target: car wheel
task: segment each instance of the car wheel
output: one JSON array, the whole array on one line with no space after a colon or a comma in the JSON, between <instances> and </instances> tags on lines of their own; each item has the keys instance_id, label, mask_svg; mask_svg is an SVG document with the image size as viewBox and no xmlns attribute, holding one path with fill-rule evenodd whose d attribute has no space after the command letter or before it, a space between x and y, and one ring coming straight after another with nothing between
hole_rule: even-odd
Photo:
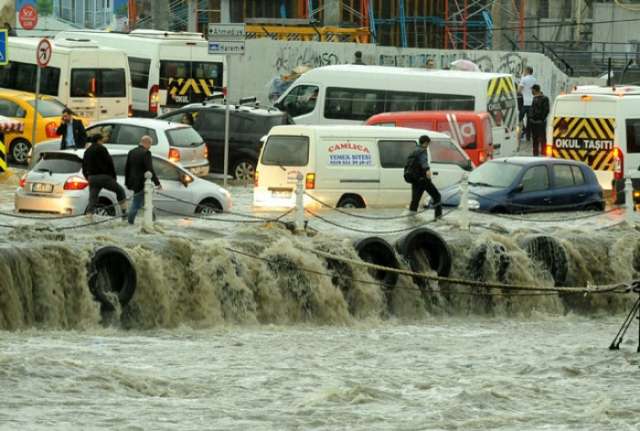
<instances>
[{"instance_id":1,"label":"car wheel","mask_svg":"<svg viewBox=\"0 0 640 431\"><path fill-rule=\"evenodd\" d=\"M95 215L102 216L115 217L116 213L116 211L115 206L110 203L104 202L99 202L96 206L94 213Z\"/></svg>"},{"instance_id":2,"label":"car wheel","mask_svg":"<svg viewBox=\"0 0 640 431\"><path fill-rule=\"evenodd\" d=\"M18 139L13 141L11 145L10 152L11 160L19 164L26 164L28 159L29 152L31 148L31 144L27 141L22 139Z\"/></svg>"},{"instance_id":3,"label":"car wheel","mask_svg":"<svg viewBox=\"0 0 640 431\"><path fill-rule=\"evenodd\" d=\"M359 208L364 208L365 206L362 200L362 199L357 196L345 196L340 199L340 200L337 206L340 208L354 209Z\"/></svg>"},{"instance_id":4,"label":"car wheel","mask_svg":"<svg viewBox=\"0 0 640 431\"><path fill-rule=\"evenodd\" d=\"M603 209L601 205L600 204L592 203L590 204L585 206L584 209L586 211L602 211Z\"/></svg>"},{"instance_id":5,"label":"car wheel","mask_svg":"<svg viewBox=\"0 0 640 431\"><path fill-rule=\"evenodd\" d=\"M254 161L247 159L241 159L234 164L232 172L235 179L241 181L252 182L255 176L256 164Z\"/></svg>"},{"instance_id":6,"label":"car wheel","mask_svg":"<svg viewBox=\"0 0 640 431\"><path fill-rule=\"evenodd\" d=\"M217 200L211 199L206 199L197 206L196 210L196 214L203 216L211 216L223 212L222 206Z\"/></svg>"}]
</instances>

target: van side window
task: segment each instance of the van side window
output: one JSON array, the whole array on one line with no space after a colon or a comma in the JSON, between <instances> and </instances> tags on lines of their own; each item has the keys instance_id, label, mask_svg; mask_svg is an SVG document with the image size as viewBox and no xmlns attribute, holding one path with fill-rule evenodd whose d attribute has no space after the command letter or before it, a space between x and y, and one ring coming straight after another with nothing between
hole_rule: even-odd
<instances>
[{"instance_id":1,"label":"van side window","mask_svg":"<svg viewBox=\"0 0 640 431\"><path fill-rule=\"evenodd\" d=\"M282 103L284 111L288 112L293 117L307 114L312 112L315 108L317 101L319 90L318 86L308 85L300 85L292 89L285 97Z\"/></svg>"},{"instance_id":2,"label":"van side window","mask_svg":"<svg viewBox=\"0 0 640 431\"><path fill-rule=\"evenodd\" d=\"M342 88L336 88L328 87L327 92L325 106L325 117L331 119L359 120L363 121L375 114L384 112L385 100L385 91Z\"/></svg>"},{"instance_id":3,"label":"van side window","mask_svg":"<svg viewBox=\"0 0 640 431\"><path fill-rule=\"evenodd\" d=\"M405 165L410 154L416 150L417 146L417 141L402 141L382 140L378 142L381 167L384 168L404 168Z\"/></svg>"},{"instance_id":4,"label":"van side window","mask_svg":"<svg viewBox=\"0 0 640 431\"><path fill-rule=\"evenodd\" d=\"M0 87L17 90L31 92L35 92L36 82L36 64L31 64L12 61L7 65L0 68ZM40 90L41 94L58 96L58 92L60 75L60 68L49 66L41 70Z\"/></svg>"},{"instance_id":5,"label":"van side window","mask_svg":"<svg viewBox=\"0 0 640 431\"><path fill-rule=\"evenodd\" d=\"M125 69L72 69L71 74L71 82L70 97L124 97L126 94Z\"/></svg>"},{"instance_id":6,"label":"van side window","mask_svg":"<svg viewBox=\"0 0 640 431\"><path fill-rule=\"evenodd\" d=\"M455 94L447 94L429 93L427 95L427 99L424 106L424 110L430 111L443 110L450 110L473 111L475 108L475 100L474 96L461 95Z\"/></svg>"},{"instance_id":7,"label":"van side window","mask_svg":"<svg viewBox=\"0 0 640 431\"><path fill-rule=\"evenodd\" d=\"M451 141L449 140L433 139L429 147L431 155L431 162L435 163L452 164L458 165L464 168L467 166L467 159L457 146Z\"/></svg>"},{"instance_id":8,"label":"van side window","mask_svg":"<svg viewBox=\"0 0 640 431\"><path fill-rule=\"evenodd\" d=\"M150 59L137 58L133 57L128 57L129 64L132 83L132 86L135 88L147 89L149 80L150 64L151 63Z\"/></svg>"},{"instance_id":9,"label":"van side window","mask_svg":"<svg viewBox=\"0 0 640 431\"><path fill-rule=\"evenodd\" d=\"M640 153L640 119L627 119L626 122L627 148L627 153Z\"/></svg>"}]
</instances>

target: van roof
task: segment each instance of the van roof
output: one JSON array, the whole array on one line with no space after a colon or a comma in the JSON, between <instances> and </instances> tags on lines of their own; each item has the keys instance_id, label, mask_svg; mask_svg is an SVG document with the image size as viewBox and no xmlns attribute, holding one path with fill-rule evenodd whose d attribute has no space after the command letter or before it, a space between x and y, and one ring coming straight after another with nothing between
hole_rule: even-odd
<instances>
[{"instance_id":1,"label":"van roof","mask_svg":"<svg viewBox=\"0 0 640 431\"><path fill-rule=\"evenodd\" d=\"M110 48L99 46L96 42L85 37L81 38L61 38L49 39L52 45L54 53L69 53L80 49L84 50L89 49L102 51L123 52L123 51L114 48ZM19 47L36 50L41 38L31 37L9 37L9 51L13 47Z\"/></svg>"},{"instance_id":2,"label":"van roof","mask_svg":"<svg viewBox=\"0 0 640 431\"><path fill-rule=\"evenodd\" d=\"M179 43L189 42L201 44L209 44L201 33L179 32L173 32L153 30L135 30L129 33L123 33L100 30L70 30L61 32L56 35L56 39L64 37L75 37L79 36L85 38L97 40L98 44L101 39L107 38L115 40L127 41L152 45L167 45L167 42L181 42Z\"/></svg>"},{"instance_id":3,"label":"van roof","mask_svg":"<svg viewBox=\"0 0 640 431\"><path fill-rule=\"evenodd\" d=\"M272 135L282 134L287 135L303 135L312 133L316 133L323 136L338 137L343 137L347 136L354 137L391 138L407 138L416 139L421 136L426 134L433 139L451 139L447 134L420 129L399 127L383 127L377 126L355 125L284 125L273 127L269 134Z\"/></svg>"},{"instance_id":4,"label":"van roof","mask_svg":"<svg viewBox=\"0 0 640 431\"><path fill-rule=\"evenodd\" d=\"M414 121L426 119L446 119L446 116L450 114L463 119L475 118L484 119L489 119L490 117L487 112L457 111L402 111L400 112L390 112L377 114L368 119L366 123L396 120L412 120Z\"/></svg>"},{"instance_id":5,"label":"van roof","mask_svg":"<svg viewBox=\"0 0 640 431\"><path fill-rule=\"evenodd\" d=\"M614 96L635 95L640 95L640 86L629 85L613 86L605 86L587 85L582 86L577 86L570 94L589 95L610 95Z\"/></svg>"},{"instance_id":6,"label":"van roof","mask_svg":"<svg viewBox=\"0 0 640 431\"><path fill-rule=\"evenodd\" d=\"M371 76L378 75L381 77L387 77L391 74L400 75L404 77L421 77L425 78L432 77L445 77L449 79L470 80L489 80L498 77L506 77L512 75L505 73L473 72L467 71L445 70L431 70L416 68L411 68L384 66L354 65L332 65L312 69L304 74L305 77L314 77L317 75L330 73L338 75L346 73L354 73Z\"/></svg>"}]
</instances>

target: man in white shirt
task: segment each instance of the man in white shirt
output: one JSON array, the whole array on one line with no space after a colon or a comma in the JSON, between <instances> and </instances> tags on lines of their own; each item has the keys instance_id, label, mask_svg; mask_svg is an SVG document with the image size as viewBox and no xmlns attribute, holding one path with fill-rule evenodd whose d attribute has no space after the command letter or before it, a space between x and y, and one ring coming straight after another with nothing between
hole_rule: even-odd
<instances>
[{"instance_id":1,"label":"man in white shirt","mask_svg":"<svg viewBox=\"0 0 640 431\"><path fill-rule=\"evenodd\" d=\"M522 130L526 136L526 139L529 140L531 136L531 131L529 125L529 115L533 99L532 88L537 82L536 78L533 75L533 67L527 66L524 71L524 75L521 79L518 88L518 93L522 94L523 100L523 108L519 113L519 120ZM522 129L523 122L525 115L527 118L526 128ZM522 131L519 137L522 137Z\"/></svg>"}]
</instances>

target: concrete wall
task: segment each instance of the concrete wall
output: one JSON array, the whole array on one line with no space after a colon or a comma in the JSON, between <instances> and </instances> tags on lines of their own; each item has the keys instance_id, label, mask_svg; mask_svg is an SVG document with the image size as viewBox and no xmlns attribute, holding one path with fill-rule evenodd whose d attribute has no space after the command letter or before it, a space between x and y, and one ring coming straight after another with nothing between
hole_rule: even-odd
<instances>
[{"instance_id":1,"label":"concrete wall","mask_svg":"<svg viewBox=\"0 0 640 431\"><path fill-rule=\"evenodd\" d=\"M369 45L345 43L295 42L284 42L267 39L246 40L246 53L241 56L231 56L230 61L231 72L228 84L230 93L230 99L234 101L241 97L256 96L263 104L267 98L267 85L275 77L290 73L295 67L306 65L312 67L349 63L353 61L355 51L359 50L363 52L363 61L368 64L409 67L424 67L428 58L434 59L439 69L457 59L469 59L477 63L483 71L503 72L520 75L525 66L531 65L544 93L551 98L568 89L576 83L593 83L592 79L581 80L571 79L544 55L537 53L497 51L463 51L384 47Z\"/></svg>"}]
</instances>

